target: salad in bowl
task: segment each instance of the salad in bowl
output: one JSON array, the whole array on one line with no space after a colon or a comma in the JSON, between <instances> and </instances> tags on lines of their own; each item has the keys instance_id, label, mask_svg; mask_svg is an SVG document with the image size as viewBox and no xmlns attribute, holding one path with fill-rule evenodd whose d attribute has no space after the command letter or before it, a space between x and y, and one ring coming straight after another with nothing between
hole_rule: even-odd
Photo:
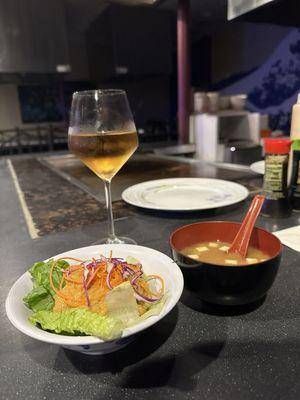
<instances>
[{"instance_id":1,"label":"salad in bowl","mask_svg":"<svg viewBox=\"0 0 300 400\"><path fill-rule=\"evenodd\" d=\"M179 299L183 289L183 279L179 267L167 256L155 250L141 246L131 245L99 245L73 250L34 264L14 285L7 296L6 309L8 317L15 327L24 333L36 339L61 345L70 349L90 354L102 354L117 350L131 341L137 333L157 322L173 308Z\"/></svg>"}]
</instances>

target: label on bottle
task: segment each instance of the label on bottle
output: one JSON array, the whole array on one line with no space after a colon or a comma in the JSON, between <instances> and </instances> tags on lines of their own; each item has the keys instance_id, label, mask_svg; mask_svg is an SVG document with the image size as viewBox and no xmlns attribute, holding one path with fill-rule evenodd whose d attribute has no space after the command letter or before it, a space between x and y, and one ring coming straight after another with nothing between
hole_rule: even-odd
<instances>
[{"instance_id":1,"label":"label on bottle","mask_svg":"<svg viewBox=\"0 0 300 400\"><path fill-rule=\"evenodd\" d=\"M295 173L298 175L294 177L294 182L295 182L292 187L293 187L293 197L300 197L300 162L299 155L297 158L295 155L294 163Z\"/></svg>"},{"instance_id":2,"label":"label on bottle","mask_svg":"<svg viewBox=\"0 0 300 400\"><path fill-rule=\"evenodd\" d=\"M287 163L288 159L288 155L271 155L267 154L265 158L265 163L264 186L264 190L266 193L268 198L275 200L280 199L285 197L284 191L286 187Z\"/></svg>"},{"instance_id":3,"label":"label on bottle","mask_svg":"<svg viewBox=\"0 0 300 400\"><path fill-rule=\"evenodd\" d=\"M298 172L297 181L297 185L300 185L300 164L298 159Z\"/></svg>"}]
</instances>

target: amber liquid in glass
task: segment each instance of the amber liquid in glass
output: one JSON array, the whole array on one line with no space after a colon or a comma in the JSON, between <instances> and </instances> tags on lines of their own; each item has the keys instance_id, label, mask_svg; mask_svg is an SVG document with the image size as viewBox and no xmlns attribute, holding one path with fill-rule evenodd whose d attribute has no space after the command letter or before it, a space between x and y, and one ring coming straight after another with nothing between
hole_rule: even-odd
<instances>
[{"instance_id":1,"label":"amber liquid in glass","mask_svg":"<svg viewBox=\"0 0 300 400\"><path fill-rule=\"evenodd\" d=\"M103 180L110 181L135 151L138 145L137 133L134 131L118 132L116 131L101 133L102 132L88 133L82 132L72 132L69 136L69 150L76 156L89 168L98 176Z\"/></svg>"}]
</instances>

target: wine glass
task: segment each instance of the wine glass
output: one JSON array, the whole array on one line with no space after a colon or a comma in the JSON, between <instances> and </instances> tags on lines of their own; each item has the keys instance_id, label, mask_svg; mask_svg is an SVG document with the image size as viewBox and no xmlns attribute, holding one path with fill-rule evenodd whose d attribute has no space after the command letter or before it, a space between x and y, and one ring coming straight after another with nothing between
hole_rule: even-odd
<instances>
[{"instance_id":1,"label":"wine glass","mask_svg":"<svg viewBox=\"0 0 300 400\"><path fill-rule=\"evenodd\" d=\"M136 244L135 240L125 237L118 238L115 234L112 209L111 188L111 180L134 152L138 146L138 139L135 126L130 108L125 91L112 89L107 90L96 90L76 92L73 94L68 137L68 143L70 151L76 156L104 182L106 203L108 214L108 237L100 241L100 243L116 244L117 243L125 243Z\"/></svg>"}]
</instances>

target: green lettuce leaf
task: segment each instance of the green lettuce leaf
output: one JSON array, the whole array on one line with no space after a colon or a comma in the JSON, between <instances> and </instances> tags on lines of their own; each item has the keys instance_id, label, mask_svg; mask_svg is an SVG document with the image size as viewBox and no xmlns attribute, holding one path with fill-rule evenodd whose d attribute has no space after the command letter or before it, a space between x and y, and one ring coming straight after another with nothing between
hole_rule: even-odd
<instances>
[{"instance_id":1,"label":"green lettuce leaf","mask_svg":"<svg viewBox=\"0 0 300 400\"><path fill-rule=\"evenodd\" d=\"M164 305L168 295L164 295L162 299L158 302L153 304L148 304L148 308L146 312L140 316L138 311L137 302L134 295L134 290L129 282L125 282L113 288L105 297L104 300L106 304L107 308L107 312L108 316L122 321L125 327L129 327L141 322L151 316L158 315L161 311Z\"/></svg>"},{"instance_id":2,"label":"green lettuce leaf","mask_svg":"<svg viewBox=\"0 0 300 400\"><path fill-rule=\"evenodd\" d=\"M51 331L56 333L67 334L71 334L75 335L79 333L96 336L104 340L111 340L121 336L122 331L124 327L123 323L119 320L106 316L102 316L86 309L70 308L71 309L66 309L61 312L45 311L39 311L29 317L29 320L36 325L41 325L42 329Z\"/></svg>"},{"instance_id":3,"label":"green lettuce leaf","mask_svg":"<svg viewBox=\"0 0 300 400\"><path fill-rule=\"evenodd\" d=\"M43 310L52 310L54 305L54 301L53 297L55 293L51 287L50 282L50 270L53 264L54 260L52 259L46 262L38 262L33 265L29 270L32 277L33 284L33 288L31 292L26 295L23 300L27 307L31 309L35 312ZM70 265L64 260L59 260L56 265L53 272L53 282L55 286L58 286L60 281L62 277L62 271Z\"/></svg>"},{"instance_id":4,"label":"green lettuce leaf","mask_svg":"<svg viewBox=\"0 0 300 400\"><path fill-rule=\"evenodd\" d=\"M144 314L139 317L139 321L137 322L140 322L150 317L150 316L159 315L162 310L165 303L167 299L167 294L165 294L162 298L161 300L156 303L150 305L148 309Z\"/></svg>"},{"instance_id":5,"label":"green lettuce leaf","mask_svg":"<svg viewBox=\"0 0 300 400\"><path fill-rule=\"evenodd\" d=\"M34 286L42 286L49 291L52 297L55 293L51 287L50 282L50 271L54 261L55 260L51 259L46 262L38 262L33 265L29 270L30 273L33 279ZM53 282L56 287L58 286L60 281L62 277L62 270L66 269L69 265L65 260L59 260L56 265L54 269L52 277L53 277Z\"/></svg>"},{"instance_id":6,"label":"green lettuce leaf","mask_svg":"<svg viewBox=\"0 0 300 400\"><path fill-rule=\"evenodd\" d=\"M129 256L126 258L126 262L129 264L131 264L135 265L140 264L140 261L137 259L131 256Z\"/></svg>"},{"instance_id":7,"label":"green lettuce leaf","mask_svg":"<svg viewBox=\"0 0 300 400\"><path fill-rule=\"evenodd\" d=\"M105 296L104 300L107 307L107 314L112 318L121 320L126 327L133 325L136 321L139 316L137 304L131 284L127 281L115 287L109 292Z\"/></svg>"},{"instance_id":8,"label":"green lettuce leaf","mask_svg":"<svg viewBox=\"0 0 300 400\"><path fill-rule=\"evenodd\" d=\"M23 299L23 300L27 307L34 311L35 312L42 310L52 310L54 305L54 300L50 293L42 286L37 286L33 288L31 292L26 295Z\"/></svg>"}]
</instances>

